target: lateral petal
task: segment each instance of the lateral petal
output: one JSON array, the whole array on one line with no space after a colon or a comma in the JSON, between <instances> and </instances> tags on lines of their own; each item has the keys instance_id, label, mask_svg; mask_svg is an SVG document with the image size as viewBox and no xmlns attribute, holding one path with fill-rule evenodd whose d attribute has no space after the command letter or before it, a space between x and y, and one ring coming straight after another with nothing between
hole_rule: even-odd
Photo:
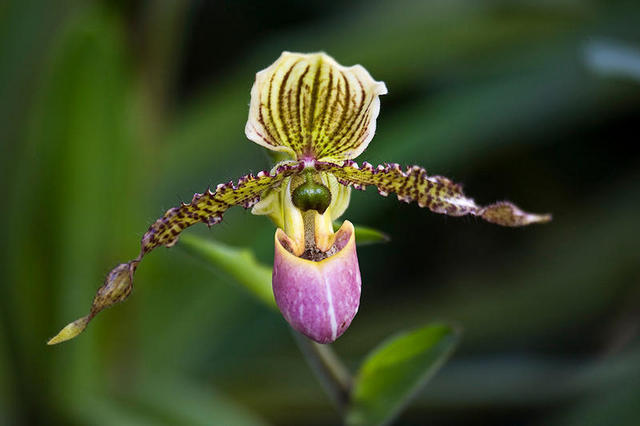
<instances>
[{"instance_id":1,"label":"lateral petal","mask_svg":"<svg viewBox=\"0 0 640 426\"><path fill-rule=\"evenodd\" d=\"M472 215L480 217L489 222L504 226L521 226L537 223L543 223L551 220L551 215L527 213L508 201L499 202L486 206L479 206L473 200L465 195L461 186L442 176L428 176L426 170L418 166L410 166L403 170L398 164L384 164L374 168L371 164L365 162L360 166L352 161L346 161L341 165L325 162L317 162L315 166L317 170L333 174L342 184L359 189L364 189L369 185L376 186L381 195L386 196L391 193L396 193L399 200L407 202L416 201L420 207L425 207L434 212L454 216Z\"/></svg>"},{"instance_id":2,"label":"lateral petal","mask_svg":"<svg viewBox=\"0 0 640 426\"><path fill-rule=\"evenodd\" d=\"M47 343L56 344L73 338L82 332L88 324L100 311L126 299L132 291L134 273L145 255L156 248L162 246L171 247L176 243L181 232L188 227L197 223L204 223L211 226L220 222L225 211L232 206L252 207L268 189L278 185L286 178L302 170L303 163L285 163L278 166L271 172L261 172L256 175L243 176L236 184L232 182L218 185L216 190L194 195L191 203L172 208L152 224L142 238L140 252L137 258L117 266L107 276L103 285L98 289L89 314L69 324Z\"/></svg>"}]
</instances>

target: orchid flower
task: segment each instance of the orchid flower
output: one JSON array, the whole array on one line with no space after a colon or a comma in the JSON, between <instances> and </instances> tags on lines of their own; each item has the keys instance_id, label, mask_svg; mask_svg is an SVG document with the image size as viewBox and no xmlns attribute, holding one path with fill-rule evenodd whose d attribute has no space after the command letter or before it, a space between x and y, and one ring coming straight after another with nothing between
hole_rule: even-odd
<instances>
[{"instance_id":1,"label":"orchid flower","mask_svg":"<svg viewBox=\"0 0 640 426\"><path fill-rule=\"evenodd\" d=\"M412 166L403 169L397 164L383 164L375 167L364 161L360 166L353 160L365 150L374 135L380 107L379 96L388 93L385 84L377 81L360 65L344 67L324 53L304 54L284 52L271 66L257 73L252 89L249 115L245 130L248 139L285 157L270 170L242 177L236 182L222 183L213 190L195 194L191 202L170 209L150 227L141 240L141 250L135 259L117 266L110 272L94 298L89 314L69 324L47 343L54 344L76 337L100 311L127 298L132 289L134 273L145 256L157 247L174 245L182 231L197 223L204 223L210 227L220 222L225 211L234 205L252 209L252 214L268 216L276 225L274 262L272 283L275 300L284 317L293 328L319 343L333 342L346 331L358 310L361 290L361 278L356 250L354 227L348 220L334 233L333 224L348 208L352 187L361 190L373 185L383 197L394 192L400 201L413 202L434 212L451 216L473 215L502 226L519 226L549 221L551 216L527 213L507 201L481 207L463 193L461 186L442 176L429 176L422 167Z\"/></svg>"}]
</instances>

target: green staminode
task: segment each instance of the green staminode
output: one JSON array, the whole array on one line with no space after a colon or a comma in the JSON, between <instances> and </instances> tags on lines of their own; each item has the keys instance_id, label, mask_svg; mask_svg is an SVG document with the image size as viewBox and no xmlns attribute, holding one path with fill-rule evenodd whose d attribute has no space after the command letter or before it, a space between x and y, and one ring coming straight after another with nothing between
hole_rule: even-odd
<instances>
[{"instance_id":1,"label":"green staminode","mask_svg":"<svg viewBox=\"0 0 640 426\"><path fill-rule=\"evenodd\" d=\"M294 205L302 211L315 210L320 214L324 213L330 204L331 200L331 194L329 190L325 185L315 182L311 171L305 171L305 182L297 187L292 194L292 200Z\"/></svg>"}]
</instances>

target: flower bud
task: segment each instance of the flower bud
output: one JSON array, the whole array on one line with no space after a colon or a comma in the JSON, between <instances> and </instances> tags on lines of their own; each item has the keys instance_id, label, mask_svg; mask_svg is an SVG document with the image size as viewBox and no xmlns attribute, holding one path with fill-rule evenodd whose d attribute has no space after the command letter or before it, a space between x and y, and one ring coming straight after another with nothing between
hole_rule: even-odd
<instances>
[{"instance_id":1,"label":"flower bud","mask_svg":"<svg viewBox=\"0 0 640 426\"><path fill-rule=\"evenodd\" d=\"M274 264L272 284L276 303L285 318L293 328L318 343L330 343L334 341L346 331L357 312L359 306L361 287L361 279L356 250L353 224L346 220L335 235L334 243L328 253L317 253L309 259L296 256L292 253L292 242L281 229L276 230Z\"/></svg>"}]
</instances>

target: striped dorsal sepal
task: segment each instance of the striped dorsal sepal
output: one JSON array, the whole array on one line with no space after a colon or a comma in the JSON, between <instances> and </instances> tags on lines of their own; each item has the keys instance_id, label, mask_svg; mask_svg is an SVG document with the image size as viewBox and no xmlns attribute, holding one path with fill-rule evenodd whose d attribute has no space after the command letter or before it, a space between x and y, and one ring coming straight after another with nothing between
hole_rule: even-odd
<instances>
[{"instance_id":1,"label":"striped dorsal sepal","mask_svg":"<svg viewBox=\"0 0 640 426\"><path fill-rule=\"evenodd\" d=\"M325 53L303 54L284 52L277 61L263 71L258 72L252 89L249 116L245 131L249 139L269 149L287 153L294 159L314 159L337 161L355 158L366 148L375 133L376 121L380 107L379 96L388 93L385 84L374 80L362 66L343 67Z\"/></svg>"}]
</instances>

